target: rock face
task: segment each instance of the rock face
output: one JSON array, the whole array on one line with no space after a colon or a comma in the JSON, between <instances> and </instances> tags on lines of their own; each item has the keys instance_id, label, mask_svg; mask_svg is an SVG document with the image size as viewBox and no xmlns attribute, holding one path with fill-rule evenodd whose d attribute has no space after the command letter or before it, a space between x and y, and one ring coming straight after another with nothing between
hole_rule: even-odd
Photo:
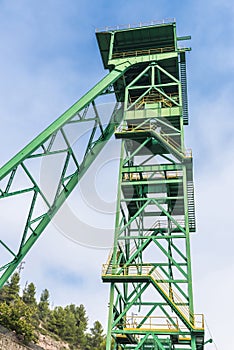
<instances>
[{"instance_id":1,"label":"rock face","mask_svg":"<svg viewBox=\"0 0 234 350\"><path fill-rule=\"evenodd\" d=\"M61 341L57 341L52 338L48 336L45 336L40 334L39 337L38 343L37 344L44 350L69 350L69 348L68 344Z\"/></svg>"},{"instance_id":2,"label":"rock face","mask_svg":"<svg viewBox=\"0 0 234 350\"><path fill-rule=\"evenodd\" d=\"M36 344L31 344L27 346L20 343L15 334L14 333L7 330L3 327L0 326L0 350L69 350L69 348L68 344L61 341L57 341L52 338L48 336L45 336L41 334L39 336L38 343Z\"/></svg>"},{"instance_id":3,"label":"rock face","mask_svg":"<svg viewBox=\"0 0 234 350\"><path fill-rule=\"evenodd\" d=\"M14 340L10 337L2 334L0 334L0 350L26 350L30 349L31 350L30 348L23 345L22 345Z\"/></svg>"}]
</instances>

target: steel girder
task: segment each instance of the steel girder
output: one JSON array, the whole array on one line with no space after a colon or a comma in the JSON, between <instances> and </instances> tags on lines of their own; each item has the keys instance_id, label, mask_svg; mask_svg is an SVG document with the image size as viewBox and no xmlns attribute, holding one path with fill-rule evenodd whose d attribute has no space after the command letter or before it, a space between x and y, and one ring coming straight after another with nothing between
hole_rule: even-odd
<instances>
[{"instance_id":1,"label":"steel girder","mask_svg":"<svg viewBox=\"0 0 234 350\"><path fill-rule=\"evenodd\" d=\"M25 147L0 169L0 202L2 206L5 201L11 197L17 197L28 195L27 202L23 204L28 207L28 211L25 222L24 227L19 227L18 239L17 242L13 242L14 249L7 243L7 237L0 239L1 253L1 257L6 259L1 261L1 267L0 288L4 284L51 221L54 216L65 201L112 135L122 119L122 106L117 102L107 124L102 121L102 116L99 115L97 105L98 101L98 97L110 91L115 81L121 77L131 64L124 62L114 69L77 102L57 119L44 131ZM61 168L59 176L54 185L53 195L44 193L38 178L42 169L40 165L41 160L47 158L52 162L55 156L60 157ZM88 126L88 136L83 143L81 148L77 150L74 143L79 135L79 130L85 122ZM7 228L3 228L9 237L12 232L7 232ZM77 135L74 135L74 130L77 130Z\"/></svg>"}]
</instances>

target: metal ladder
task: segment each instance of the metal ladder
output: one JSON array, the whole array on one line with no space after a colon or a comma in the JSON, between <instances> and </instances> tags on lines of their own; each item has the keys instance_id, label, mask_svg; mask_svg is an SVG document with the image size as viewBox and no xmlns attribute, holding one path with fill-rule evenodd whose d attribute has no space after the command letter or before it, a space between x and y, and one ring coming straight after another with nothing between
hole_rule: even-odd
<instances>
[{"instance_id":1,"label":"metal ladder","mask_svg":"<svg viewBox=\"0 0 234 350\"><path fill-rule=\"evenodd\" d=\"M188 125L188 106L187 87L187 81L186 66L185 58L184 60L182 59L180 63L180 75L181 81L182 97L183 113L183 117L184 125Z\"/></svg>"},{"instance_id":2,"label":"metal ladder","mask_svg":"<svg viewBox=\"0 0 234 350\"><path fill-rule=\"evenodd\" d=\"M188 181L187 184L187 189L188 207L188 213L189 229L191 232L195 232L196 228L195 214L195 210L194 193L194 188L193 181Z\"/></svg>"}]
</instances>

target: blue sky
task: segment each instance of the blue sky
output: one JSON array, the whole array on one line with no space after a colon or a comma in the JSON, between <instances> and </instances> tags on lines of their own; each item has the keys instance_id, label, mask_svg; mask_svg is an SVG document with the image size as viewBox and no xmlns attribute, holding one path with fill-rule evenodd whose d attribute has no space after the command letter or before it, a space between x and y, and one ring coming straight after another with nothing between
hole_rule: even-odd
<instances>
[{"instance_id":1,"label":"blue sky","mask_svg":"<svg viewBox=\"0 0 234 350\"><path fill-rule=\"evenodd\" d=\"M234 347L232 333L234 308L230 294L234 287L234 261L232 249L233 241L232 198L234 194L232 180L234 172L233 154L234 144L234 120L232 114L232 108L234 81L234 3L230 0L165 1L150 0L108 1L104 0L88 2L76 0L18 1L6 0L0 2L0 119L1 123L0 160L1 165L41 131L106 74L103 69L95 37L95 28L111 25L146 22L168 18L176 18L178 36L191 35L192 52L187 55L190 116L190 125L186 130L187 145L193 148L195 176L198 233L192 236L193 265L195 302L197 312L204 312L219 350ZM22 276L23 281L34 281L38 287L38 293L45 287L50 288L52 304L84 303L87 308L91 323L96 319L106 322L108 296L108 287L102 284L100 278L101 266L109 252L81 247L67 239L57 231L55 227L50 227L34 248L29 253ZM215 349L213 344L206 349Z\"/></svg>"}]
</instances>

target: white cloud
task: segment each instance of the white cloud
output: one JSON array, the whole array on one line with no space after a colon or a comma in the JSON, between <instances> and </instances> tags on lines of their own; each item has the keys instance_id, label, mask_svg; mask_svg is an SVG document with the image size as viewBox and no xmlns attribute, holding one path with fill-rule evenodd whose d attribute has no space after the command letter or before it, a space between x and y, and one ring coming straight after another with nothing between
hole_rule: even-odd
<instances>
[{"instance_id":1,"label":"white cloud","mask_svg":"<svg viewBox=\"0 0 234 350\"><path fill-rule=\"evenodd\" d=\"M233 242L232 203L233 191L232 180L234 171L233 166L233 148L232 83L230 76L233 65L232 55L233 51L232 36L233 23L228 15L233 15L233 3L229 1L190 1L184 7L172 8L172 4L156 8L155 1L149 1L148 9L142 1L125 3L121 9L116 2L113 6L108 2L109 9L101 8L100 3L74 2L53 1L41 2L34 6L29 0L19 3L7 1L1 3L0 38L1 61L0 68L0 101L1 137L0 142L1 164L5 161L68 107L103 75L100 59L94 37L94 27L170 17L178 17L179 35L192 34L193 39L191 45L195 47L188 60L189 80L191 96L190 105L192 114L190 127L186 129L188 144L193 147L195 158L195 183L197 202L198 235L193 236L192 241L195 298L198 311L205 312L212 332L220 348L230 349L232 340L232 316L231 307L228 303L233 286L233 271L234 267L232 249ZM59 233L51 226L31 250L27 257L22 279L36 282L38 293L44 288L49 288L53 304L84 303L91 321L98 319L105 323L107 313L108 287L100 282L101 264L106 262L108 251L88 249L73 243ZM74 274L73 284L66 283L65 274ZM152 8L155 13L152 19Z\"/></svg>"}]
</instances>

